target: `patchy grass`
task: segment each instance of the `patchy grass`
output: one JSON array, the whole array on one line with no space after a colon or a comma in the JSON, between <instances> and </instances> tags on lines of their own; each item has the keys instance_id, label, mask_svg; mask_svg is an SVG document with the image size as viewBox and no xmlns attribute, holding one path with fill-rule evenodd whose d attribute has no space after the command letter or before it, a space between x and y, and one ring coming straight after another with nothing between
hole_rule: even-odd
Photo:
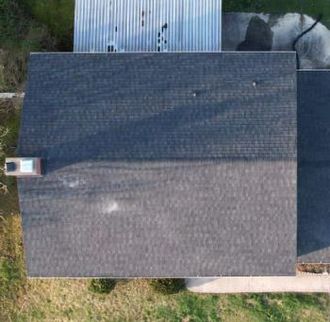
<instances>
[{"instance_id":1,"label":"patchy grass","mask_svg":"<svg viewBox=\"0 0 330 322\"><path fill-rule=\"evenodd\" d=\"M79 321L153 321L157 320L157 307L164 303L175 308L176 297L171 297L163 296L153 292L148 281L143 280L119 281L111 294L96 294L89 289L90 280L28 280L25 287L26 291L20 300L15 313L20 312L14 316L19 320L37 321L39 319L47 321Z\"/></svg>"},{"instance_id":2,"label":"patchy grass","mask_svg":"<svg viewBox=\"0 0 330 322\"><path fill-rule=\"evenodd\" d=\"M175 295L164 295L154 292L148 281L144 280L134 280L127 282L119 281L113 291L109 294L95 294L89 290L89 280L27 280L24 291L12 316L21 321L140 321L230 321L300 321L327 322L329 315L329 299L327 295L242 295L238 296L230 295L217 296L213 295L199 295L185 291Z\"/></svg>"},{"instance_id":3,"label":"patchy grass","mask_svg":"<svg viewBox=\"0 0 330 322\"><path fill-rule=\"evenodd\" d=\"M263 0L223 0L223 8L225 12L249 12L266 13L283 14L292 12L303 13L311 16L315 18L321 13L325 16L322 21L329 29L330 27L330 0Z\"/></svg>"},{"instance_id":4,"label":"patchy grass","mask_svg":"<svg viewBox=\"0 0 330 322\"><path fill-rule=\"evenodd\" d=\"M6 177L3 172L3 167L6 156L13 156L15 155L20 119L20 102L15 100L11 100L2 101L0 99L0 216L9 215L13 213L17 214L19 212L18 207L18 199L17 194L16 179L12 177Z\"/></svg>"},{"instance_id":5,"label":"patchy grass","mask_svg":"<svg viewBox=\"0 0 330 322\"><path fill-rule=\"evenodd\" d=\"M39 51L47 49L54 50L54 41L49 34L47 28L33 20L23 8L21 4L18 0L0 0L0 13L5 13L0 15L0 92L9 91L19 91L23 88L25 79L28 54L32 51Z\"/></svg>"},{"instance_id":6,"label":"patchy grass","mask_svg":"<svg viewBox=\"0 0 330 322\"><path fill-rule=\"evenodd\" d=\"M329 316L329 304L330 304L328 295L282 294L256 294L252 295L230 295L222 298L221 305L221 312L224 319L228 321L297 321L301 322L318 321L327 321Z\"/></svg>"},{"instance_id":7,"label":"patchy grass","mask_svg":"<svg viewBox=\"0 0 330 322\"><path fill-rule=\"evenodd\" d=\"M317 274L328 273L330 273L330 264L299 264L298 263L297 268L300 272Z\"/></svg>"},{"instance_id":8,"label":"patchy grass","mask_svg":"<svg viewBox=\"0 0 330 322\"><path fill-rule=\"evenodd\" d=\"M220 317L222 321L221 313L219 309L219 304L221 297L213 295L199 295L191 293L185 292L176 298L176 305L172 307L166 303L157 307L155 314L156 318L162 321L193 321L197 322L212 321L220 321Z\"/></svg>"},{"instance_id":9,"label":"patchy grass","mask_svg":"<svg viewBox=\"0 0 330 322\"><path fill-rule=\"evenodd\" d=\"M25 282L25 273L22 247L21 230L20 217L17 215L0 215L0 321L7 321L9 317L15 317L17 310L17 304L20 298L22 298L25 290L24 288Z\"/></svg>"},{"instance_id":10,"label":"patchy grass","mask_svg":"<svg viewBox=\"0 0 330 322\"><path fill-rule=\"evenodd\" d=\"M42 24L46 26L52 35L57 41L57 49L61 51L72 51L73 45L74 11L74 0L22 0L29 13L33 16L35 20Z\"/></svg>"},{"instance_id":11,"label":"patchy grass","mask_svg":"<svg viewBox=\"0 0 330 322\"><path fill-rule=\"evenodd\" d=\"M10 91L13 92L23 90L26 76L27 64L27 58L30 52L35 51L55 51L59 49L64 50L63 42L66 43L67 48L72 48L72 32L72 28L68 30L68 25L73 21L73 9L69 10L68 6L64 7L60 6L60 1L42 1L38 0L35 4L32 0L0 0L0 92ZM56 22L59 27L53 32L49 32L51 26L55 28ZM62 12L66 9L66 15ZM59 6L54 6L56 2ZM44 2L44 6L40 5Z\"/></svg>"},{"instance_id":12,"label":"patchy grass","mask_svg":"<svg viewBox=\"0 0 330 322\"><path fill-rule=\"evenodd\" d=\"M13 101L0 101L0 321L6 321L3 316L11 313L15 311L16 303L23 291L24 266L21 233L20 218L18 215L18 201L16 183L15 178L5 177L3 171L3 165L6 156L13 156L15 153L19 124L19 102Z\"/></svg>"}]
</instances>

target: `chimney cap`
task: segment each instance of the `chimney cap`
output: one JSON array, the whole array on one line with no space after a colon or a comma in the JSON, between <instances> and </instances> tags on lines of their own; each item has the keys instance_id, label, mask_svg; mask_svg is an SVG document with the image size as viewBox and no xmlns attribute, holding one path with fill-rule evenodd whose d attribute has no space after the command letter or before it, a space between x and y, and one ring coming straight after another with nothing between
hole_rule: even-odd
<instances>
[{"instance_id":1,"label":"chimney cap","mask_svg":"<svg viewBox=\"0 0 330 322\"><path fill-rule=\"evenodd\" d=\"M22 177L33 176L40 176L42 175L41 162L41 158L31 157L17 157L13 158L6 158L5 163L5 175L10 176Z\"/></svg>"}]
</instances>

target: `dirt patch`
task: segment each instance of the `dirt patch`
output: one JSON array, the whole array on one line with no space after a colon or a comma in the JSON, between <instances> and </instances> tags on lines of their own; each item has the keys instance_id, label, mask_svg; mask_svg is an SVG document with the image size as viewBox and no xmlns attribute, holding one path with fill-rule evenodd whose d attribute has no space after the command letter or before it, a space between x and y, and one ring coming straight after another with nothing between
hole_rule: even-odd
<instances>
[{"instance_id":1,"label":"dirt patch","mask_svg":"<svg viewBox=\"0 0 330 322\"><path fill-rule=\"evenodd\" d=\"M304 273L308 273L321 274L326 273L330 274L330 264L298 264L297 266L297 270L300 272Z\"/></svg>"}]
</instances>

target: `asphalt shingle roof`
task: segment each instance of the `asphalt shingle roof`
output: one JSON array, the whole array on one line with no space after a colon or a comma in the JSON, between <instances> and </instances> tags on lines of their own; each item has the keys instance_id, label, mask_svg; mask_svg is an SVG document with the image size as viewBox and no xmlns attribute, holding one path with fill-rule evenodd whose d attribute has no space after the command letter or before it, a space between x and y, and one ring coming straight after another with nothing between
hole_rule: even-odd
<instances>
[{"instance_id":1,"label":"asphalt shingle roof","mask_svg":"<svg viewBox=\"0 0 330 322\"><path fill-rule=\"evenodd\" d=\"M295 273L297 212L296 185L297 156L296 149L297 136L296 67L294 53L136 54L35 54L30 57L28 86L24 104L19 149L20 156L44 157L46 175L41 178L26 178L18 180L28 274L34 276L180 277L187 276L252 275L290 275Z\"/></svg>"},{"instance_id":2,"label":"asphalt shingle roof","mask_svg":"<svg viewBox=\"0 0 330 322\"><path fill-rule=\"evenodd\" d=\"M298 261L310 263L330 263L330 235L329 231L330 227L330 71L298 71L298 104L299 108L298 119L298 230Z\"/></svg>"}]
</instances>

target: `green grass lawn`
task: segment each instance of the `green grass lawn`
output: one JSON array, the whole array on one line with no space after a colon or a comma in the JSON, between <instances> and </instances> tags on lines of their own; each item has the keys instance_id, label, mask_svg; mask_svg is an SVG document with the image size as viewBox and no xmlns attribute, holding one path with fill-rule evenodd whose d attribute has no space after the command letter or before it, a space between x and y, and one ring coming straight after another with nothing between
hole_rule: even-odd
<instances>
[{"instance_id":1,"label":"green grass lawn","mask_svg":"<svg viewBox=\"0 0 330 322\"><path fill-rule=\"evenodd\" d=\"M234 295L225 295L221 296L192 294L186 291L173 295L162 295L155 292L147 280L120 281L110 294L96 294L90 290L90 280L28 280L25 275L24 257L22 243L21 218L19 214L16 184L14 179L5 177L1 168L5 157L15 155L20 115L20 102L7 101L0 103L0 286L0 321L204 321L329 321L330 311L329 296L323 294L307 295L286 294ZM26 58L30 51L43 50L72 50L73 0L0 0L0 91L24 89ZM279 0L275 1L224 0L225 11L258 11L273 12L302 11L308 14L315 15L322 11L330 18L328 1L304 1Z\"/></svg>"}]
</instances>

